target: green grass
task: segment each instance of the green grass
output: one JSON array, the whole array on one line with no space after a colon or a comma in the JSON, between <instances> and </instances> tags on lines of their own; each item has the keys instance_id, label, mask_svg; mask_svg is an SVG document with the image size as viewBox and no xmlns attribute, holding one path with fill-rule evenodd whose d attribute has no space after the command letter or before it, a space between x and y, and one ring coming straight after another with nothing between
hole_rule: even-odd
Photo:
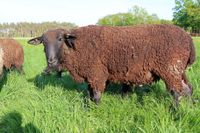
<instances>
[{"instance_id":1,"label":"green grass","mask_svg":"<svg viewBox=\"0 0 200 133\"><path fill-rule=\"evenodd\" d=\"M86 94L86 84L76 84L66 72L61 79L57 79L55 74L48 77L41 76L41 73L46 66L45 57L43 51L43 46L32 46L27 44L25 39L18 40L20 41L24 48L25 52L25 62L24 67L25 75L22 75L14 71L7 73L0 83L0 133L36 133L34 132L43 133L124 133L122 132L131 133L193 133L200 132L200 102L198 101L194 104L189 103L186 98L182 100L181 104L178 110L174 111L170 111L170 107L172 102L172 98L168 92L166 91L164 83L161 81L150 86L144 86L143 90L147 89L149 92L142 91L141 89L137 89L130 97L122 98L120 94L119 85L109 85L108 89L103 95L101 103L98 107L89 100ZM196 63L188 69L187 74L194 89L193 99L199 99L200 95L200 38L194 38L197 56Z\"/></svg>"}]
</instances>

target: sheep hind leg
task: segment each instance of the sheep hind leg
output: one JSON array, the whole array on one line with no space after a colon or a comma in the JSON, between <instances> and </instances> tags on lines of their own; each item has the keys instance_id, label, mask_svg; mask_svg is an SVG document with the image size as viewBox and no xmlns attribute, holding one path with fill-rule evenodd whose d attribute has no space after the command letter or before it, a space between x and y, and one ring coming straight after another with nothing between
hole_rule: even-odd
<instances>
[{"instance_id":1,"label":"sheep hind leg","mask_svg":"<svg viewBox=\"0 0 200 133\"><path fill-rule=\"evenodd\" d=\"M190 85L186 76L185 73L183 73L182 78L182 87L183 85L184 95L185 95L189 97L191 97L193 93L193 89L191 85Z\"/></svg>"},{"instance_id":2,"label":"sheep hind leg","mask_svg":"<svg viewBox=\"0 0 200 133\"><path fill-rule=\"evenodd\" d=\"M171 91L170 91L174 99L174 103L175 107L178 107L179 105L180 100L182 95L181 94L181 93L177 91L177 90L172 88Z\"/></svg>"},{"instance_id":3,"label":"sheep hind leg","mask_svg":"<svg viewBox=\"0 0 200 133\"><path fill-rule=\"evenodd\" d=\"M184 95L187 96L190 103L193 104L197 102L196 100L192 98L193 90L192 86L188 81L187 77L186 77L185 73L183 73L182 78L182 84L184 92Z\"/></svg>"},{"instance_id":4,"label":"sheep hind leg","mask_svg":"<svg viewBox=\"0 0 200 133\"><path fill-rule=\"evenodd\" d=\"M134 91L132 89L131 87L132 86L124 83L121 84L122 93L122 97L125 97Z\"/></svg>"},{"instance_id":5,"label":"sheep hind leg","mask_svg":"<svg viewBox=\"0 0 200 133\"><path fill-rule=\"evenodd\" d=\"M162 77L162 79L163 79L165 83L167 88L172 95L174 99L174 103L175 107L178 107L179 105L180 100L183 95L182 79L181 76L177 75L171 75L168 73L167 77Z\"/></svg>"},{"instance_id":6,"label":"sheep hind leg","mask_svg":"<svg viewBox=\"0 0 200 133\"><path fill-rule=\"evenodd\" d=\"M63 77L62 76L62 71L57 71L57 75L55 75L59 78Z\"/></svg>"}]
</instances>

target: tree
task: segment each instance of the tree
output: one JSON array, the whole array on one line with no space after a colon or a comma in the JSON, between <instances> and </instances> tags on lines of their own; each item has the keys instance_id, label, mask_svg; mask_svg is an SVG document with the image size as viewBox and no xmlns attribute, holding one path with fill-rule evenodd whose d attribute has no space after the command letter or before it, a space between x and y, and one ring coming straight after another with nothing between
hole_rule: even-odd
<instances>
[{"instance_id":1,"label":"tree","mask_svg":"<svg viewBox=\"0 0 200 133\"><path fill-rule=\"evenodd\" d=\"M174 24L175 24L188 30L189 29L193 30L191 31L197 31L195 30L199 31L200 29L200 0L175 0L175 6L173 16L173 20Z\"/></svg>"},{"instance_id":2,"label":"tree","mask_svg":"<svg viewBox=\"0 0 200 133\"><path fill-rule=\"evenodd\" d=\"M173 16L174 17L172 21L177 25L184 28L185 29L187 29L189 27L189 23L188 19L189 21L189 16L186 9L184 0L175 0L175 6Z\"/></svg>"},{"instance_id":3,"label":"tree","mask_svg":"<svg viewBox=\"0 0 200 133\"><path fill-rule=\"evenodd\" d=\"M195 0L193 1L191 0L190 4L189 2L186 9L188 13L189 17L190 28L191 27L193 31L194 32L200 32L200 0Z\"/></svg>"},{"instance_id":4,"label":"tree","mask_svg":"<svg viewBox=\"0 0 200 133\"><path fill-rule=\"evenodd\" d=\"M96 23L99 25L106 25L115 26L119 26L132 25L133 23L133 19L134 19L132 14L130 13L117 13L119 14L110 15L103 17L105 18L99 19L100 20Z\"/></svg>"},{"instance_id":5,"label":"tree","mask_svg":"<svg viewBox=\"0 0 200 133\"><path fill-rule=\"evenodd\" d=\"M125 13L121 13L110 15L108 15L98 20L97 24L99 25L103 25L118 26L134 25L145 24L153 24L158 23L156 24L162 23L156 14L151 14L151 15L143 8L137 6L133 6L129 11ZM167 23L170 21L165 21L165 23Z\"/></svg>"}]
</instances>

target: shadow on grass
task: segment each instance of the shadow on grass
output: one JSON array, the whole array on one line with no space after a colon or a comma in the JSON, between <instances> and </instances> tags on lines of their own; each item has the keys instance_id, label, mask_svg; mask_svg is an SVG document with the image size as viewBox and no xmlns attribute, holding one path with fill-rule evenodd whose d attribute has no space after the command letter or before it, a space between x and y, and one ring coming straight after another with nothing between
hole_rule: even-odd
<instances>
[{"instance_id":1,"label":"shadow on grass","mask_svg":"<svg viewBox=\"0 0 200 133\"><path fill-rule=\"evenodd\" d=\"M88 96L89 94L87 88L88 88L88 84L86 83L78 83L73 80L71 76L67 73L60 78L58 78L56 74L46 75L41 75L43 74L35 75L37 76L31 79L28 79L28 82L33 82L36 87L40 90L43 90L48 84L48 86L61 87L68 91L75 91L82 92L84 97ZM112 83L108 83L106 89L105 88L106 93L111 94L121 94L121 86L118 84Z\"/></svg>"},{"instance_id":2,"label":"shadow on grass","mask_svg":"<svg viewBox=\"0 0 200 133\"><path fill-rule=\"evenodd\" d=\"M59 78L54 74L48 75L44 75L38 74L40 75L35 75L37 76L31 79L28 79L28 82L33 82L36 87L40 90L42 90L47 86L61 87L67 90L72 91L79 91L77 92L83 91L84 88L86 91L87 85L86 83L77 83L73 80L69 74L65 74L60 78Z\"/></svg>"},{"instance_id":3,"label":"shadow on grass","mask_svg":"<svg viewBox=\"0 0 200 133\"><path fill-rule=\"evenodd\" d=\"M33 82L34 84L38 89L38 90L42 90L41 91L45 89L45 85L46 86L61 87L62 88L66 91L76 91L82 94L81 95L81 96L84 100L85 106L87 107L89 103L89 94L87 88L87 83L78 83L73 80L69 74L65 73L61 78L58 78L56 74L46 75L44 75L40 74L35 76L34 78L26 80L29 82Z\"/></svg>"},{"instance_id":4,"label":"shadow on grass","mask_svg":"<svg viewBox=\"0 0 200 133\"><path fill-rule=\"evenodd\" d=\"M22 117L20 113L13 111L15 112L11 112L7 114L0 119L0 133L41 133L41 131L31 123L26 124L23 128L22 123Z\"/></svg>"},{"instance_id":5,"label":"shadow on grass","mask_svg":"<svg viewBox=\"0 0 200 133\"><path fill-rule=\"evenodd\" d=\"M61 87L68 91L77 91L82 93L84 98L89 96L87 89L87 83L81 83L81 84L74 81L68 73L66 73L60 78L58 78L56 74L46 75L42 75L40 74L35 77L36 78L28 79L28 82L33 82L36 87L40 90L42 90L48 85L56 87ZM157 83L156 83L152 85L134 86L132 86L133 92L128 92L127 96L129 96L133 93L135 93L137 96L137 101L143 104L143 97L148 94L151 93L158 99L160 100L167 96L168 94L165 88L164 92L163 90L163 86ZM111 83L108 82L106 87L105 92L106 93L110 95L122 95L122 90L121 84Z\"/></svg>"},{"instance_id":6,"label":"shadow on grass","mask_svg":"<svg viewBox=\"0 0 200 133\"><path fill-rule=\"evenodd\" d=\"M46 86L60 87L64 89L62 90L69 91L76 91L82 94L80 95L85 99L87 96L88 98L87 83L78 83L73 80L69 74L66 73L65 72L61 78L58 78L56 74L46 75L39 74L34 77L34 78L26 80L29 82L33 82L34 84L38 89L39 90L44 90Z\"/></svg>"},{"instance_id":7,"label":"shadow on grass","mask_svg":"<svg viewBox=\"0 0 200 133\"><path fill-rule=\"evenodd\" d=\"M20 71L15 68L12 67L11 69L5 69L4 67L3 73L0 77L0 93L3 87L7 82L7 78L11 71L15 71L19 73L20 74L24 75L25 74L23 70L20 70Z\"/></svg>"},{"instance_id":8,"label":"shadow on grass","mask_svg":"<svg viewBox=\"0 0 200 133\"><path fill-rule=\"evenodd\" d=\"M130 93L130 91L125 94L125 96L123 96L122 93L122 88L120 84L110 83L108 86L106 91L107 93L113 95L111 94L115 94L122 95L125 99L125 97L129 97L134 93L136 94L137 98L137 102L140 102L138 103L143 104L144 102L144 100L143 100L146 95L151 95L153 96L160 101L160 100L164 100L162 99L169 96L169 94L165 88L165 86L163 89L163 85L162 85L159 83L154 83L151 85L144 85L140 86L134 85L131 86L132 90Z\"/></svg>"}]
</instances>

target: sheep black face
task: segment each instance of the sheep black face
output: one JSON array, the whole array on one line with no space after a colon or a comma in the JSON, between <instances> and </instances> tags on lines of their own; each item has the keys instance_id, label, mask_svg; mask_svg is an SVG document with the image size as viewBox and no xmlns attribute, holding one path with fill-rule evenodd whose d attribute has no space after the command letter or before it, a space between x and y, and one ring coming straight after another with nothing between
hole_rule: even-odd
<instances>
[{"instance_id":1,"label":"sheep black face","mask_svg":"<svg viewBox=\"0 0 200 133\"><path fill-rule=\"evenodd\" d=\"M57 29L59 30L50 30L43 34L42 36L34 38L28 41L29 44L36 45L43 43L44 47L44 51L45 53L48 66L48 67L53 68L57 70L58 65L60 64L60 60L61 58L60 51L62 47L62 45L66 45L70 48L75 48L73 42L76 37L72 35L68 34L70 33L63 30Z\"/></svg>"}]
</instances>

